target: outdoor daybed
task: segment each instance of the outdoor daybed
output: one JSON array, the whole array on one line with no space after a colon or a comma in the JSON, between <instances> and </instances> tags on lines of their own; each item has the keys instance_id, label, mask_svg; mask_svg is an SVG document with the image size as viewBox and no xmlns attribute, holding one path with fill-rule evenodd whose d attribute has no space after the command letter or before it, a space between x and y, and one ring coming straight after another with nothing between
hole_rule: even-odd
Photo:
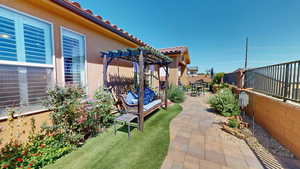
<instances>
[{"instance_id":1,"label":"outdoor daybed","mask_svg":"<svg viewBox=\"0 0 300 169\"><path fill-rule=\"evenodd\" d=\"M126 62L130 62L138 65L138 71L139 76L138 83L139 89L137 102L133 103L125 102L125 98L123 96L123 102L124 106L128 111L133 112L137 112L137 116L139 117L139 130L143 131L144 123L144 117L148 114L162 105L161 100L159 99L154 99L148 102L149 103L145 102L144 94L145 84L144 86L145 74L145 67L152 65L156 65L156 70L160 70L160 68L164 68L166 75L166 84L164 104L167 109L167 92L168 84L169 68L169 64L172 63L172 59L169 57L163 54L159 51L153 48L146 46L135 48L118 49L120 50L101 51L99 56L103 58L103 85L105 88L109 88L107 77L108 69L107 69L114 59L120 59ZM160 79L160 77L157 78Z\"/></svg>"},{"instance_id":2,"label":"outdoor daybed","mask_svg":"<svg viewBox=\"0 0 300 169\"><path fill-rule=\"evenodd\" d=\"M162 106L162 100L157 96L155 94L151 89L147 88L145 88L144 97L145 95L143 110L143 116L147 116L149 114L153 112ZM121 95L120 100L121 98L122 104L126 112L129 113L137 114L138 116L138 96L135 94L129 91L127 95Z\"/></svg>"}]
</instances>

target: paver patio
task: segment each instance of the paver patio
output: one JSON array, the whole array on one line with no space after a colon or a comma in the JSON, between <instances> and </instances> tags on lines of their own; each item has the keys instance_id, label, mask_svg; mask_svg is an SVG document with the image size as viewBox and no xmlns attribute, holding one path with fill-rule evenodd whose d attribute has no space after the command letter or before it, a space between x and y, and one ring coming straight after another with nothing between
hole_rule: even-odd
<instances>
[{"instance_id":1,"label":"paver patio","mask_svg":"<svg viewBox=\"0 0 300 169\"><path fill-rule=\"evenodd\" d=\"M208 107L206 103L207 96L203 96L201 97L188 97L183 104L183 112L178 115L171 123L170 130L170 135L171 139L168 154L161 168L162 169L263 169L263 168L259 161L244 141L234 138L235 141L226 138L230 137L234 137L229 135L225 137L215 120L216 115L206 110Z\"/></svg>"}]
</instances>

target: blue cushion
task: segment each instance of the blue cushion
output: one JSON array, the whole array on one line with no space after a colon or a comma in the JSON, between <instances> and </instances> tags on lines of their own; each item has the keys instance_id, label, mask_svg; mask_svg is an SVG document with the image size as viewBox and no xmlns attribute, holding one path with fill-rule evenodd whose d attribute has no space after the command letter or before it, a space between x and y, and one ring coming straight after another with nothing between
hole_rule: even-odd
<instances>
[{"instance_id":1,"label":"blue cushion","mask_svg":"<svg viewBox=\"0 0 300 169\"><path fill-rule=\"evenodd\" d=\"M145 88L144 95L144 104L146 105L150 103L150 102L154 100L155 94L155 92L149 88Z\"/></svg>"},{"instance_id":2,"label":"blue cushion","mask_svg":"<svg viewBox=\"0 0 300 169\"><path fill-rule=\"evenodd\" d=\"M138 94L137 94L133 92L131 92L136 100L137 98L138 100Z\"/></svg>"},{"instance_id":3,"label":"blue cushion","mask_svg":"<svg viewBox=\"0 0 300 169\"><path fill-rule=\"evenodd\" d=\"M161 99L156 99L158 100L155 100L146 105L144 105L144 111L146 111L150 109L156 105L161 103Z\"/></svg>"},{"instance_id":4,"label":"blue cushion","mask_svg":"<svg viewBox=\"0 0 300 169\"><path fill-rule=\"evenodd\" d=\"M130 91L129 91L126 97L126 100L127 104L137 104L137 99L136 99L134 94Z\"/></svg>"},{"instance_id":5,"label":"blue cushion","mask_svg":"<svg viewBox=\"0 0 300 169\"><path fill-rule=\"evenodd\" d=\"M155 97L155 92L149 88L145 88L144 91L144 105L146 105L153 101ZM126 102L129 104L137 104L138 102L138 94L134 93L130 91L129 91L127 95ZM128 97L128 101L127 99Z\"/></svg>"}]
</instances>

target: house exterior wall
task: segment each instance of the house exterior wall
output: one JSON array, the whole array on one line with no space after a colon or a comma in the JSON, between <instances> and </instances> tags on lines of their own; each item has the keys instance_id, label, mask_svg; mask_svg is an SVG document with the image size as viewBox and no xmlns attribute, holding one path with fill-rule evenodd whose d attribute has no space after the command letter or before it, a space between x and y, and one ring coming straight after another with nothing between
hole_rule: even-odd
<instances>
[{"instance_id":1,"label":"house exterior wall","mask_svg":"<svg viewBox=\"0 0 300 169\"><path fill-rule=\"evenodd\" d=\"M187 68L186 66L183 66L181 72L182 70L182 76L181 74L180 80L181 84L185 86L188 85L189 85L189 80Z\"/></svg>"},{"instance_id":2,"label":"house exterior wall","mask_svg":"<svg viewBox=\"0 0 300 169\"><path fill-rule=\"evenodd\" d=\"M48 0L41 1L33 0L1 0L1 5L24 13L47 21L53 24L53 39L55 60L53 61L55 65L54 74L56 84L63 85L63 81L64 77L63 72L63 64L61 48L61 28L63 27L82 34L85 36L86 46L86 79L86 86L88 90L88 97L92 96L96 89L103 84L103 72L102 59L98 57L100 51L130 47L137 47L137 45L112 33L85 19L59 6ZM133 77L133 71L132 64L127 62L114 62L108 69L108 75L118 75L125 77ZM45 122L49 124L50 121L49 116L49 111L36 114L32 114L24 118L28 125L24 127L25 132L30 130L30 118L34 118L38 128ZM3 118L0 122L0 127L4 127L0 135L3 143L7 142L9 137L9 130L8 125L9 121ZM12 125L17 126L19 120L14 120ZM27 134L20 139L26 138Z\"/></svg>"},{"instance_id":3,"label":"house exterior wall","mask_svg":"<svg viewBox=\"0 0 300 169\"><path fill-rule=\"evenodd\" d=\"M168 55L169 57L173 59L173 61L169 66L169 84L175 85L179 85L179 80L181 84L182 85L188 85L189 83L187 69L185 62L182 61L182 55L178 54L174 54L172 55ZM181 74L179 76L178 69L180 69Z\"/></svg>"},{"instance_id":4,"label":"house exterior wall","mask_svg":"<svg viewBox=\"0 0 300 169\"><path fill-rule=\"evenodd\" d=\"M110 37L107 33L102 30L96 25L91 23L83 18L79 16L75 15L69 11L49 1L47 1L17 0L12 1L10 0L2 0L1 3L6 6L36 17L50 22L53 24L54 43L55 53L55 70L56 82L59 86L63 84L63 64L61 50L61 28L63 27L82 34L85 35L86 45L86 59L87 63L86 68L87 80L88 95L91 96L94 92L103 82L103 78L102 74L103 70L101 58L98 57L100 51L130 47L137 47L137 45L127 42L126 44L125 41L121 42L117 39ZM125 76L132 76L132 71L131 64L127 63L122 63L123 67L120 67L120 72ZM117 66L111 66L109 69L109 73L115 73Z\"/></svg>"},{"instance_id":5,"label":"house exterior wall","mask_svg":"<svg viewBox=\"0 0 300 169\"><path fill-rule=\"evenodd\" d=\"M37 131L35 132L39 132L41 129L40 127L45 124L50 125L51 121L49 117L50 112L48 111L46 112L41 112L36 114L32 114L27 116L23 116L22 118L17 118L12 121L10 120L4 120L0 121L1 132L0 133L0 138L1 142L0 147L1 147L6 143L7 143L12 139L17 139L17 140L25 142L30 134L31 128L31 119L35 119L35 126L37 127ZM9 127L13 125L13 128Z\"/></svg>"},{"instance_id":6,"label":"house exterior wall","mask_svg":"<svg viewBox=\"0 0 300 169\"><path fill-rule=\"evenodd\" d=\"M172 57L173 61L169 66L169 84L172 85L178 85L179 76L178 75L178 67L179 61L178 57Z\"/></svg>"}]
</instances>

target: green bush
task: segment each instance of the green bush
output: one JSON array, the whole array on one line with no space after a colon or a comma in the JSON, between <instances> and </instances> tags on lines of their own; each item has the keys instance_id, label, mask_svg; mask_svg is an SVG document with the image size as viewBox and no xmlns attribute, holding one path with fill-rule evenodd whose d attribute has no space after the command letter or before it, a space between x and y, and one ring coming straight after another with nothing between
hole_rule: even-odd
<instances>
[{"instance_id":1,"label":"green bush","mask_svg":"<svg viewBox=\"0 0 300 169\"><path fill-rule=\"evenodd\" d=\"M48 92L48 100L46 104L51 111L52 109L51 118L53 122L53 126L47 127L47 131L51 133L56 132L64 133L65 141L72 143L78 144L83 141L89 137L97 134L103 128L109 126L112 122L113 115L111 113L114 107L113 98L111 94L103 89L98 89L94 95L93 100L87 101L83 100L86 98L83 89L79 87L75 86L67 86L63 88L58 87Z\"/></svg>"},{"instance_id":2,"label":"green bush","mask_svg":"<svg viewBox=\"0 0 300 169\"><path fill-rule=\"evenodd\" d=\"M75 149L76 149L76 145L71 144L64 142L64 134L50 135L39 134L30 138L29 142L25 144L20 143L17 141L12 141L7 144L1 149L0 154L0 167L12 169L17 168L41 168L46 165L52 163L56 160Z\"/></svg>"},{"instance_id":3,"label":"green bush","mask_svg":"<svg viewBox=\"0 0 300 169\"><path fill-rule=\"evenodd\" d=\"M167 92L168 94L168 99L175 103L182 103L185 99L185 94L183 90L183 89L180 88L180 87L173 85L171 85L168 90Z\"/></svg>"},{"instance_id":4,"label":"green bush","mask_svg":"<svg viewBox=\"0 0 300 169\"><path fill-rule=\"evenodd\" d=\"M229 119L228 122L228 126L232 128L236 128L239 127L239 123L238 123L237 119Z\"/></svg>"},{"instance_id":5,"label":"green bush","mask_svg":"<svg viewBox=\"0 0 300 169\"><path fill-rule=\"evenodd\" d=\"M213 82L211 83L216 84L220 84L221 83L221 79L224 77L224 73L222 72L220 73L216 73L213 78Z\"/></svg>"},{"instance_id":6,"label":"green bush","mask_svg":"<svg viewBox=\"0 0 300 169\"><path fill-rule=\"evenodd\" d=\"M40 134L36 135L30 139L30 140L26 145L25 150L28 156L26 161L30 161L33 165L32 168L41 168L47 165L52 163L56 160L67 154L77 148L77 146L64 141L65 139L65 135L60 133L61 134L52 135L48 135Z\"/></svg>"},{"instance_id":7,"label":"green bush","mask_svg":"<svg viewBox=\"0 0 300 169\"><path fill-rule=\"evenodd\" d=\"M37 134L36 131L35 120L31 118L31 129L28 143L21 143L15 139L11 139L11 141L0 149L0 168L7 168L11 169L16 168L41 168L51 163L72 151L82 144L89 136L97 134L100 130L99 129L109 126L112 122L112 117L111 112L114 107L113 99L110 93L102 89L97 90L92 101L85 101L85 94L84 89L77 86L68 86L64 87L56 87L53 89L48 91L48 98L45 104L52 112L50 116L52 121L52 126L42 125L42 131ZM9 118L9 126L14 127L11 125L14 118Z\"/></svg>"},{"instance_id":8,"label":"green bush","mask_svg":"<svg viewBox=\"0 0 300 169\"><path fill-rule=\"evenodd\" d=\"M212 107L216 109L218 113L222 115L227 117L230 116L239 115L240 113L240 108L237 100L231 90L227 88L226 88L219 90L216 95L212 96L209 100L209 103Z\"/></svg>"},{"instance_id":9,"label":"green bush","mask_svg":"<svg viewBox=\"0 0 300 169\"><path fill-rule=\"evenodd\" d=\"M104 128L109 126L113 123L113 119L114 117L111 113L114 108L114 101L111 93L107 91L102 88L101 88L96 91L94 97L92 97L95 99L87 104L92 108L88 111L88 116L86 121L82 124L88 127L91 131L92 135L97 133L99 128Z\"/></svg>"},{"instance_id":10,"label":"green bush","mask_svg":"<svg viewBox=\"0 0 300 169\"><path fill-rule=\"evenodd\" d=\"M79 120L81 118L85 115L84 104L83 104L85 97L85 92L83 88L73 85L69 85L65 87L56 87L48 91L48 98L45 103L48 109L52 111L50 115L53 125L54 126L48 126L43 129L49 129L48 132L53 131L53 132L64 133L65 137L65 141L72 143L78 144L83 140L86 133L82 133L82 126Z\"/></svg>"}]
</instances>

